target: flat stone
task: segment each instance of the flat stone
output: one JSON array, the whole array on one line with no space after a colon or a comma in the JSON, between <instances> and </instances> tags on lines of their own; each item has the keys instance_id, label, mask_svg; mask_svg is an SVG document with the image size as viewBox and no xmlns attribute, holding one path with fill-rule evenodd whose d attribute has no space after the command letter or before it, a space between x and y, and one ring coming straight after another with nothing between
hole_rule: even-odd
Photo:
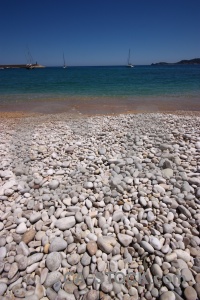
<instances>
[{"instance_id":1,"label":"flat stone","mask_svg":"<svg viewBox=\"0 0 200 300\"><path fill-rule=\"evenodd\" d=\"M31 229L25 232L22 237L22 241L26 244L27 244L34 239L36 232L34 228L31 228Z\"/></svg>"},{"instance_id":2,"label":"flat stone","mask_svg":"<svg viewBox=\"0 0 200 300\"><path fill-rule=\"evenodd\" d=\"M76 223L75 217L73 216L69 216L71 217L65 217L60 219L55 222L55 226L61 230L63 231L69 229L75 225Z\"/></svg>"},{"instance_id":3,"label":"flat stone","mask_svg":"<svg viewBox=\"0 0 200 300\"><path fill-rule=\"evenodd\" d=\"M53 239L49 247L49 252L55 252L65 250L67 247L67 243L64 239L60 237L57 237Z\"/></svg>"},{"instance_id":4,"label":"flat stone","mask_svg":"<svg viewBox=\"0 0 200 300\"><path fill-rule=\"evenodd\" d=\"M18 271L18 265L15 261L11 266L11 267L8 273L8 279L12 279Z\"/></svg>"},{"instance_id":5,"label":"flat stone","mask_svg":"<svg viewBox=\"0 0 200 300\"><path fill-rule=\"evenodd\" d=\"M3 260L6 256L7 252L6 247L2 246L4 247L0 247L0 260Z\"/></svg>"},{"instance_id":6,"label":"flat stone","mask_svg":"<svg viewBox=\"0 0 200 300\"><path fill-rule=\"evenodd\" d=\"M162 170L162 174L164 178L169 178L173 177L173 170L171 168L167 168Z\"/></svg>"},{"instance_id":7,"label":"flat stone","mask_svg":"<svg viewBox=\"0 0 200 300\"><path fill-rule=\"evenodd\" d=\"M178 206L178 211L181 211L179 212L183 214L188 218L190 218L191 217L191 213L190 212L185 206L181 205Z\"/></svg>"},{"instance_id":8,"label":"flat stone","mask_svg":"<svg viewBox=\"0 0 200 300\"><path fill-rule=\"evenodd\" d=\"M40 220L42 216L40 212L35 212L31 214L29 220L32 224L33 224Z\"/></svg>"},{"instance_id":9,"label":"flat stone","mask_svg":"<svg viewBox=\"0 0 200 300\"><path fill-rule=\"evenodd\" d=\"M134 238L128 235L119 233L117 236L118 236L118 239L121 244L125 247L129 246L131 243L133 239Z\"/></svg>"},{"instance_id":10,"label":"flat stone","mask_svg":"<svg viewBox=\"0 0 200 300\"><path fill-rule=\"evenodd\" d=\"M154 249L159 250L160 250L162 246L160 241L157 237L151 236L150 237L149 242L151 246L153 246Z\"/></svg>"},{"instance_id":11,"label":"flat stone","mask_svg":"<svg viewBox=\"0 0 200 300\"><path fill-rule=\"evenodd\" d=\"M182 276L184 277L185 281L190 281L195 282L192 272L187 268L183 268L181 272Z\"/></svg>"},{"instance_id":12,"label":"flat stone","mask_svg":"<svg viewBox=\"0 0 200 300\"><path fill-rule=\"evenodd\" d=\"M149 243L145 241L141 241L141 243L140 244L143 249L149 253L154 253L154 249Z\"/></svg>"},{"instance_id":13,"label":"flat stone","mask_svg":"<svg viewBox=\"0 0 200 300\"><path fill-rule=\"evenodd\" d=\"M185 262L189 262L191 257L190 258L190 254L187 252L180 249L176 249L173 251L177 254L177 258L183 259Z\"/></svg>"},{"instance_id":14,"label":"flat stone","mask_svg":"<svg viewBox=\"0 0 200 300\"><path fill-rule=\"evenodd\" d=\"M6 284L2 282L0 282L0 296L3 296L7 289L7 284Z\"/></svg>"},{"instance_id":15,"label":"flat stone","mask_svg":"<svg viewBox=\"0 0 200 300\"><path fill-rule=\"evenodd\" d=\"M32 254L32 255L28 257L28 261L27 262L28 266L29 266L37 262L41 261L44 255L43 253L34 253L36 254Z\"/></svg>"}]
</instances>

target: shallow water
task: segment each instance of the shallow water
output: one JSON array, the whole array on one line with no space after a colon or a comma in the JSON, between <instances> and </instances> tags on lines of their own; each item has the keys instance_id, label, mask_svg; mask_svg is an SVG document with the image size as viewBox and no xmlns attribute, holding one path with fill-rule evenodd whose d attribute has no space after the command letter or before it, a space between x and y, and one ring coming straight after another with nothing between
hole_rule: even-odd
<instances>
[{"instance_id":1,"label":"shallow water","mask_svg":"<svg viewBox=\"0 0 200 300\"><path fill-rule=\"evenodd\" d=\"M200 89L200 65L171 66L135 66L134 68L118 67L70 67L65 69L56 67L30 70L22 69L8 69L0 70L0 110L5 110L7 106L11 109L33 109L41 111L60 111L75 108L75 106L83 107L96 106L95 110L110 109L117 106L122 108L131 109L145 108L147 110L158 109L158 105L167 106L178 105L178 109L182 108L187 109L191 106L195 109L199 109Z\"/></svg>"}]
</instances>

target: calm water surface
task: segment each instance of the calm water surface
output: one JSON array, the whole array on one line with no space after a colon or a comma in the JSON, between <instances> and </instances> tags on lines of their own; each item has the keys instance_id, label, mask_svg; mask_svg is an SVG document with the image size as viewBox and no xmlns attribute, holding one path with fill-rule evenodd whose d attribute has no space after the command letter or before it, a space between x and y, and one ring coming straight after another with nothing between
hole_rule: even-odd
<instances>
[{"instance_id":1,"label":"calm water surface","mask_svg":"<svg viewBox=\"0 0 200 300\"><path fill-rule=\"evenodd\" d=\"M161 97L198 97L200 96L200 66L196 65L191 66L187 65L185 66L135 66L134 68L118 67L69 67L65 69L56 67L52 67L41 69L28 70L24 69L8 69L0 70L0 104L7 102L24 100L31 101L48 98L65 98L73 96L86 97Z\"/></svg>"}]
</instances>

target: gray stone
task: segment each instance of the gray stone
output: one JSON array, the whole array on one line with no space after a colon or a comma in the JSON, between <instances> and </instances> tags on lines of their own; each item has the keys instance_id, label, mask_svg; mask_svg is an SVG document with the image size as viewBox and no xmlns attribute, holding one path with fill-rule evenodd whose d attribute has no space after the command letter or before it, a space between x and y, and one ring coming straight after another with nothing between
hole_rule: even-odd
<instances>
[{"instance_id":1,"label":"gray stone","mask_svg":"<svg viewBox=\"0 0 200 300\"><path fill-rule=\"evenodd\" d=\"M128 235L119 233L117 236L118 236L118 239L121 244L125 247L129 246L131 243L133 239L134 238Z\"/></svg>"},{"instance_id":2,"label":"gray stone","mask_svg":"<svg viewBox=\"0 0 200 300\"><path fill-rule=\"evenodd\" d=\"M3 296L7 289L7 285L5 283L1 282L0 283L0 296Z\"/></svg>"},{"instance_id":3,"label":"gray stone","mask_svg":"<svg viewBox=\"0 0 200 300\"><path fill-rule=\"evenodd\" d=\"M141 241L140 245L141 245L142 248L146 251L150 253L154 253L154 249L149 243L145 241Z\"/></svg>"},{"instance_id":4,"label":"gray stone","mask_svg":"<svg viewBox=\"0 0 200 300\"><path fill-rule=\"evenodd\" d=\"M98 247L104 252L108 254L112 252L113 248L116 244L116 242L117 242L115 238L111 236L100 236L102 237L98 237L97 242Z\"/></svg>"},{"instance_id":5,"label":"gray stone","mask_svg":"<svg viewBox=\"0 0 200 300\"><path fill-rule=\"evenodd\" d=\"M55 226L61 230L64 230L62 231L69 229L75 225L76 223L75 217L73 216L68 216L70 217L65 217L60 219L55 222Z\"/></svg>"},{"instance_id":6,"label":"gray stone","mask_svg":"<svg viewBox=\"0 0 200 300\"><path fill-rule=\"evenodd\" d=\"M87 266L90 265L91 261L91 256L89 256L87 252L85 252L82 257L81 259L81 263L83 266Z\"/></svg>"},{"instance_id":7,"label":"gray stone","mask_svg":"<svg viewBox=\"0 0 200 300\"><path fill-rule=\"evenodd\" d=\"M54 190L58 188L59 184L60 184L58 180L51 180L53 181L49 182L49 188Z\"/></svg>"},{"instance_id":8,"label":"gray stone","mask_svg":"<svg viewBox=\"0 0 200 300\"><path fill-rule=\"evenodd\" d=\"M62 275L61 273L57 271L54 271L48 274L46 279L44 283L45 288L46 287L50 287L54 285L53 284L59 281Z\"/></svg>"},{"instance_id":9,"label":"gray stone","mask_svg":"<svg viewBox=\"0 0 200 300\"><path fill-rule=\"evenodd\" d=\"M29 266L33 264L42 260L44 254L42 253L34 253L36 254L32 254L32 255L28 257L27 265Z\"/></svg>"},{"instance_id":10,"label":"gray stone","mask_svg":"<svg viewBox=\"0 0 200 300\"><path fill-rule=\"evenodd\" d=\"M164 292L162 295L161 293L160 300L176 300L176 298L175 294L171 291L166 291L168 292Z\"/></svg>"},{"instance_id":11,"label":"gray stone","mask_svg":"<svg viewBox=\"0 0 200 300\"><path fill-rule=\"evenodd\" d=\"M78 264L80 260L80 256L78 254L74 253L70 255L67 259L68 263L73 266L74 265Z\"/></svg>"},{"instance_id":12,"label":"gray stone","mask_svg":"<svg viewBox=\"0 0 200 300\"><path fill-rule=\"evenodd\" d=\"M46 265L48 269L48 270L52 271L56 271L59 267L61 263L62 259L60 253L58 252L51 252L51 253L47 255L46 260Z\"/></svg>"},{"instance_id":13,"label":"gray stone","mask_svg":"<svg viewBox=\"0 0 200 300\"><path fill-rule=\"evenodd\" d=\"M64 239L60 237L57 237L53 239L51 243L49 248L49 252L55 252L65 250L67 247L67 243Z\"/></svg>"},{"instance_id":14,"label":"gray stone","mask_svg":"<svg viewBox=\"0 0 200 300\"><path fill-rule=\"evenodd\" d=\"M163 272L161 268L158 264L153 264L151 267L151 271L152 275L157 276L160 278L164 277L163 276Z\"/></svg>"}]
</instances>

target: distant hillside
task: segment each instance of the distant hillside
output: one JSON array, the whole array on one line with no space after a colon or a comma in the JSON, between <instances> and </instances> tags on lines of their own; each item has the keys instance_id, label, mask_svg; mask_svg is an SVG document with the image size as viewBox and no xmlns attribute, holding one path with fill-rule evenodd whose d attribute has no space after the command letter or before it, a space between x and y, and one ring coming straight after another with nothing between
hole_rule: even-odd
<instances>
[{"instance_id":1,"label":"distant hillside","mask_svg":"<svg viewBox=\"0 0 200 300\"><path fill-rule=\"evenodd\" d=\"M178 62L174 63L161 62L157 63L153 63L150 65L178 65L176 64L181 65L191 65L200 64L200 58L194 58L196 59L186 60L182 60Z\"/></svg>"}]
</instances>

